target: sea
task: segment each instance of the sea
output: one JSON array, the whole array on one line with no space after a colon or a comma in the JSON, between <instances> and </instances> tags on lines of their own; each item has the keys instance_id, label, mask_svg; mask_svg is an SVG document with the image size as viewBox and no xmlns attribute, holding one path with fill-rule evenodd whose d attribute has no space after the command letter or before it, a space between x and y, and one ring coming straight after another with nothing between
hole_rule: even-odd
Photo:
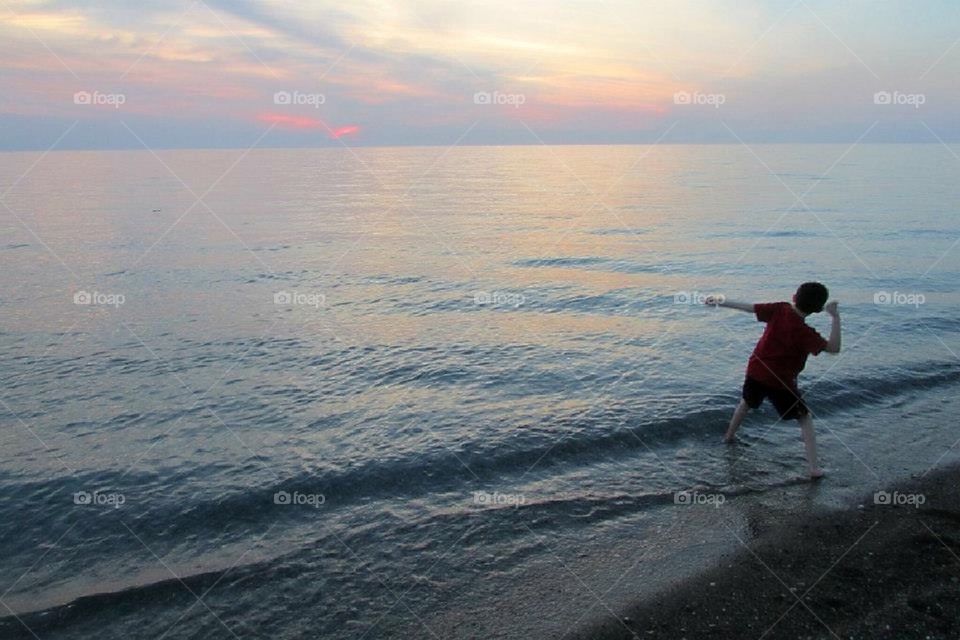
<instances>
[{"instance_id":1,"label":"sea","mask_svg":"<svg viewBox=\"0 0 960 640\"><path fill-rule=\"evenodd\" d=\"M0 632L2 638L556 638L597 621L615 621L627 604L656 594L720 562L787 516L884 500L883 488L959 459L960 299L960 159L948 145L850 144L449 147L15 152L0 154ZM807 483L800 430L766 406L748 416L734 447L720 441L739 395L747 359L764 326L748 313L702 304L711 294L746 302L789 300L800 282L822 281L841 306L843 350L810 358L799 380L813 414L825 480ZM828 335L829 317L815 313L807 323Z\"/></svg>"}]
</instances>

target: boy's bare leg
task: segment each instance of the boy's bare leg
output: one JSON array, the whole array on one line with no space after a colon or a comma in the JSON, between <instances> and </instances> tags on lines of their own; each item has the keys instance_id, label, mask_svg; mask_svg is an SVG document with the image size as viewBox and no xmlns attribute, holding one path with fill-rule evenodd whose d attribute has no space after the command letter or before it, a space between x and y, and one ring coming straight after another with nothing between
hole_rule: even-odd
<instances>
[{"instance_id":1,"label":"boy's bare leg","mask_svg":"<svg viewBox=\"0 0 960 640\"><path fill-rule=\"evenodd\" d=\"M798 418L804 443L806 456L808 464L808 470L809 474L812 479L820 478L824 475L824 471L818 467L817 460L816 442L811 415L807 414Z\"/></svg>"},{"instance_id":2,"label":"boy's bare leg","mask_svg":"<svg viewBox=\"0 0 960 640\"><path fill-rule=\"evenodd\" d=\"M723 442L730 443L734 442L736 433L748 411L749 407L745 400L741 399L732 416L727 430L723 438Z\"/></svg>"}]
</instances>

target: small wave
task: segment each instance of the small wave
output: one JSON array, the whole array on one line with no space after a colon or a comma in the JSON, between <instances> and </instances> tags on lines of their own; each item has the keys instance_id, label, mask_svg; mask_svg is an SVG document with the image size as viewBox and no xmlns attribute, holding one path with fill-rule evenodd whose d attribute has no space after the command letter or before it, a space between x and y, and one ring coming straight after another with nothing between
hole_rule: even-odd
<instances>
[{"instance_id":1,"label":"small wave","mask_svg":"<svg viewBox=\"0 0 960 640\"><path fill-rule=\"evenodd\" d=\"M736 273L753 274L755 269L749 265L714 262L704 262L696 260L660 260L644 262L596 257L557 257L519 260L510 263L514 266L525 267L546 267L579 268L629 274L723 274L728 275ZM656 254L651 254L651 258L657 258Z\"/></svg>"},{"instance_id":2,"label":"small wave","mask_svg":"<svg viewBox=\"0 0 960 640\"><path fill-rule=\"evenodd\" d=\"M184 509L184 495L164 496L160 488L168 475L93 471L82 475L24 482L8 474L0 475L9 494L33 496L36 501L68 502L75 487L151 487L150 508L140 522L163 522L163 535L174 540L192 532L202 536L225 523L245 522L250 526L287 519L298 522L306 518L329 517L329 511L380 497L396 498L463 490L477 482L507 482L512 478L523 478L533 465L545 477L575 467L672 445L684 440L714 439L728 416L734 398L720 395L697 396L698 411L679 406L677 415L646 422L632 420L635 410L623 405L605 413L601 423L585 421L582 415L570 415L554 421L553 435L534 430L535 425L518 424L509 437L494 443L462 443L454 452L441 447L434 451L361 462L349 468L324 471L309 470L268 485L248 487L199 499L205 493L192 491L188 506ZM146 578L144 583L105 593L84 594L66 604L33 613L18 614L30 628L41 631L71 623L77 617L95 615L104 610L139 606L143 602L173 598L172 592L183 592L183 583L200 594L232 570L237 580L274 569L283 558L259 558L230 570L207 566L172 580ZM614 519L644 510L667 506L674 501L675 492L662 489L635 494L555 496L515 506L482 508L485 526L508 525L521 515L530 528L576 526ZM960 383L960 365L949 363L926 363L909 368L882 369L818 384L814 392L819 414L844 411L918 390L925 390ZM328 497L322 513L274 504L274 495L278 492L322 493ZM729 498L771 489L766 484L707 487ZM117 525L112 521L84 520L84 537L113 531ZM0 618L0 635L7 637L17 633L19 622L12 616ZM464 511L444 511L429 515L431 519L465 517ZM9 505L0 516L12 524L21 505ZM189 477L213 475L216 469L192 469ZM677 489L701 490L700 486ZM132 413L122 419L137 419Z\"/></svg>"},{"instance_id":3,"label":"small wave","mask_svg":"<svg viewBox=\"0 0 960 640\"><path fill-rule=\"evenodd\" d=\"M515 266L526 267L568 267L588 266L612 263L611 259L596 257L558 257L556 258L539 258L518 260L511 263Z\"/></svg>"},{"instance_id":4,"label":"small wave","mask_svg":"<svg viewBox=\"0 0 960 640\"><path fill-rule=\"evenodd\" d=\"M697 404L703 408L691 411L681 406L675 416L664 416L652 421L637 421L634 410L627 406L609 407L601 419L604 424L586 424L582 414L576 413L555 418L548 434L531 424L518 424L508 437L493 443L465 443L454 452L443 449L431 453L362 462L348 469L290 479L264 492L258 500L266 500L277 490L309 492L321 489L346 500L351 496L380 494L413 493L436 490L439 485L456 485L474 474L480 477L501 478L505 474L521 473L539 459L538 469L559 465L584 465L615 454L629 455L638 450L672 445L681 440L711 438L726 421L735 398L724 395L697 396ZM938 388L960 382L960 365L948 363L929 363L921 367L878 371L872 374L816 385L815 399L821 414L851 409L914 390Z\"/></svg>"},{"instance_id":5,"label":"small wave","mask_svg":"<svg viewBox=\"0 0 960 640\"><path fill-rule=\"evenodd\" d=\"M874 373L829 382L823 381L817 385L817 405L839 410L856 407L899 396L905 393L932 389L955 384L960 382L960 365L947 362L934 362L887 370L879 370Z\"/></svg>"},{"instance_id":6,"label":"small wave","mask_svg":"<svg viewBox=\"0 0 960 640\"><path fill-rule=\"evenodd\" d=\"M237 567L231 567L199 573L191 574L139 584L115 591L99 592L82 595L64 604L14 615L0 617L0 638L34 638L39 634L62 628L82 618L95 616L107 610L113 611L115 615L121 612L130 612L141 609L145 603L170 601L181 597L185 602L192 598L188 590L196 594L205 592L222 581L229 572L242 575L256 567L250 564ZM31 631L29 635L23 635L24 626Z\"/></svg>"},{"instance_id":7,"label":"small wave","mask_svg":"<svg viewBox=\"0 0 960 640\"><path fill-rule=\"evenodd\" d=\"M609 228L607 229L599 229L591 230L589 233L593 235L610 236L637 236L646 234L649 230L641 229L619 228Z\"/></svg>"},{"instance_id":8,"label":"small wave","mask_svg":"<svg viewBox=\"0 0 960 640\"><path fill-rule=\"evenodd\" d=\"M703 408L690 411L690 403L669 401L682 406L661 411L655 420L637 421L638 409L625 405L607 407L601 416L587 417L577 410L551 419L548 430L530 417L519 421L509 433L496 439L459 443L455 450L441 445L432 450L357 461L349 467L320 471L313 469L265 486L253 487L193 503L185 512L181 503L152 503L152 518L161 518L169 528L181 531L207 528L209 523L248 519L267 512L273 519L290 511L272 504L275 492L321 493L328 496L327 510L373 497L412 496L457 489L474 480L503 480L536 466L538 474L551 474L551 468L577 467L650 449L674 446L681 441L712 439L723 426L736 399L731 395L709 395L696 397L696 405ZM849 410L919 390L927 390L960 383L960 365L948 363L928 363L922 366L890 370L817 384L810 393L820 415ZM76 479L57 479L31 487L15 482L6 484L15 494L49 496L77 486ZM92 486L105 486L122 478L103 474L85 479ZM156 477L130 477L125 484L147 487Z\"/></svg>"},{"instance_id":9,"label":"small wave","mask_svg":"<svg viewBox=\"0 0 960 640\"><path fill-rule=\"evenodd\" d=\"M887 332L902 332L923 331L946 332L951 333L960 331L960 318L952 316L934 316L914 317L908 316L886 322L884 327Z\"/></svg>"},{"instance_id":10,"label":"small wave","mask_svg":"<svg viewBox=\"0 0 960 640\"><path fill-rule=\"evenodd\" d=\"M648 298L649 294L641 297L634 294L630 294L620 291L612 291L607 293L595 295L576 295L564 297L552 302L545 302L539 306L547 311L588 313L592 312L601 312L605 315L630 312L635 313L642 300Z\"/></svg>"},{"instance_id":11,"label":"small wave","mask_svg":"<svg viewBox=\"0 0 960 640\"><path fill-rule=\"evenodd\" d=\"M657 264L632 262L624 260L616 260L598 257L559 257L557 258L545 258L514 261L512 265L523 267L556 267L593 269L624 273L663 273L684 268L680 263L663 263Z\"/></svg>"},{"instance_id":12,"label":"small wave","mask_svg":"<svg viewBox=\"0 0 960 640\"><path fill-rule=\"evenodd\" d=\"M893 231L884 232L877 235L880 237L900 239L904 237L931 237L942 238L949 241L956 232L956 229L913 229L906 228Z\"/></svg>"},{"instance_id":13,"label":"small wave","mask_svg":"<svg viewBox=\"0 0 960 640\"><path fill-rule=\"evenodd\" d=\"M413 284L423 282L424 278L420 276L397 276L380 275L376 276L372 276L361 279L361 282L365 284L381 284L394 285Z\"/></svg>"},{"instance_id":14,"label":"small wave","mask_svg":"<svg viewBox=\"0 0 960 640\"><path fill-rule=\"evenodd\" d=\"M271 273L258 273L246 279L244 283L251 284L267 281L289 281L301 283L309 280L308 275L311 273L305 269L300 271L290 271ZM234 277L227 280L230 281L235 281ZM214 281L215 283L221 281Z\"/></svg>"},{"instance_id":15,"label":"small wave","mask_svg":"<svg viewBox=\"0 0 960 640\"><path fill-rule=\"evenodd\" d=\"M756 231L710 234L707 237L730 238L808 238L823 237L823 234L815 232L803 230L778 230L774 231Z\"/></svg>"},{"instance_id":16,"label":"small wave","mask_svg":"<svg viewBox=\"0 0 960 640\"><path fill-rule=\"evenodd\" d=\"M309 570L304 554L313 549L330 548L335 554L342 546L350 550L370 544L382 544L384 526L357 528L334 536L323 530L317 531L309 543L277 554L262 555L245 553L239 565L233 560L188 568L172 567L176 577L167 577L164 573L151 571L128 577L128 582L110 585L107 590L93 591L91 584L83 588L88 592L38 604L38 608L19 611L16 615L0 616L0 637L18 637L25 625L34 633L53 632L108 613L112 617L142 610L149 603L165 603L170 606L179 599L187 606L196 599L193 594L205 594L218 584L223 590L242 583L246 589L275 580L279 571L290 575ZM674 506L681 491L722 493L725 500L804 482L798 480L776 483L763 487L740 485L715 486L702 484L665 490L552 497L515 504L431 512L416 520L391 523L391 535L421 539L425 532L443 531L463 532L460 538L467 545L488 544L492 531L501 532L522 525L521 532L566 530L612 521L644 511ZM534 551L535 540L524 544L512 544L502 552L482 559L490 569L514 567Z\"/></svg>"},{"instance_id":17,"label":"small wave","mask_svg":"<svg viewBox=\"0 0 960 640\"><path fill-rule=\"evenodd\" d=\"M785 207L773 209L774 212L781 213L791 212L800 214L805 213L836 213L840 211L839 209L826 207L813 207L793 206L791 207Z\"/></svg>"}]
</instances>

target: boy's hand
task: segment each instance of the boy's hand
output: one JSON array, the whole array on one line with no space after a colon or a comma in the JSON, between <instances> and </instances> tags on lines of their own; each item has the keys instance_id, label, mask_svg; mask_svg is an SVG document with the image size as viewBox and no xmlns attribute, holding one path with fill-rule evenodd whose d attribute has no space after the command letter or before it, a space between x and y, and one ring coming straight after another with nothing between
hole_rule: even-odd
<instances>
[{"instance_id":1,"label":"boy's hand","mask_svg":"<svg viewBox=\"0 0 960 640\"><path fill-rule=\"evenodd\" d=\"M827 314L833 317L839 317L838 302L836 301L830 301L823 307Z\"/></svg>"},{"instance_id":2,"label":"boy's hand","mask_svg":"<svg viewBox=\"0 0 960 640\"><path fill-rule=\"evenodd\" d=\"M708 306L717 306L723 303L725 296L711 295L704 298L704 304Z\"/></svg>"}]
</instances>

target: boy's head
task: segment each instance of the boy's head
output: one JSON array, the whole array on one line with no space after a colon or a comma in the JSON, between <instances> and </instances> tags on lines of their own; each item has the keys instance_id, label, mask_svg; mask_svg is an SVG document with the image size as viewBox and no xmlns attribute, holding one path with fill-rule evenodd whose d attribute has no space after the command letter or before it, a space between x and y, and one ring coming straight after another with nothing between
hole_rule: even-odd
<instances>
[{"instance_id":1,"label":"boy's head","mask_svg":"<svg viewBox=\"0 0 960 640\"><path fill-rule=\"evenodd\" d=\"M806 282L799 286L794 296L794 302L798 310L806 314L818 313L822 311L828 299L829 295L828 289L822 284L818 282Z\"/></svg>"}]
</instances>

